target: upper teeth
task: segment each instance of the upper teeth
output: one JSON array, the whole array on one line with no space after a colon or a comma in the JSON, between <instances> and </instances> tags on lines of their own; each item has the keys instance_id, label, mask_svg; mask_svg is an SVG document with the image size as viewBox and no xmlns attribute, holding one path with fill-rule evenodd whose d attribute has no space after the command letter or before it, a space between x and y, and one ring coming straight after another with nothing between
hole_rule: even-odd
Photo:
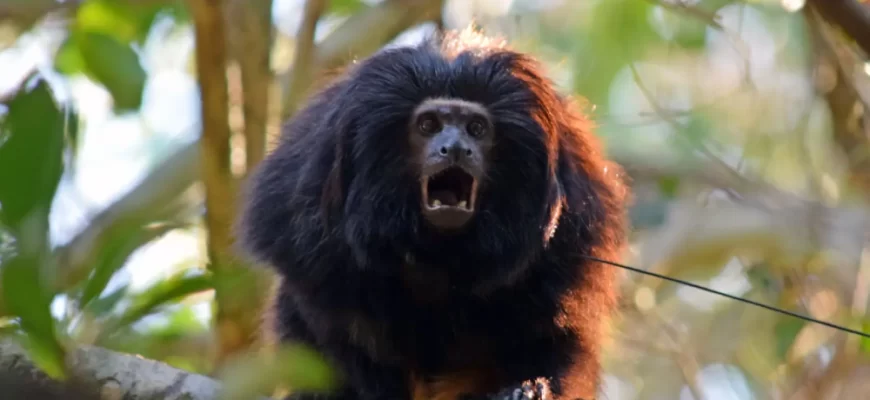
<instances>
[{"instance_id":1,"label":"upper teeth","mask_svg":"<svg viewBox=\"0 0 870 400\"><path fill-rule=\"evenodd\" d=\"M468 209L468 201L464 200L462 200L454 206L453 207ZM443 206L443 203L439 200L436 199L431 201L431 207L435 208Z\"/></svg>"}]
</instances>

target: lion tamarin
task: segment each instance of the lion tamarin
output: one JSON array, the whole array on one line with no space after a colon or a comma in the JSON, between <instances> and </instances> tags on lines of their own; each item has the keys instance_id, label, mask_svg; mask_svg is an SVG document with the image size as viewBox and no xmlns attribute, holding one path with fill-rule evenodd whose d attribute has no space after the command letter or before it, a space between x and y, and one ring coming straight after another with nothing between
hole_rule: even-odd
<instances>
[{"instance_id":1,"label":"lion tamarin","mask_svg":"<svg viewBox=\"0 0 870 400\"><path fill-rule=\"evenodd\" d=\"M287 124L278 145L251 176L239 233L245 249L278 272L282 282L273 303L273 325L280 340L304 342L323 353L342 374L342 387L328 397L304 392L291 394L293 399L430 400L477 399L546 377L550 396L561 399L594 398L599 380L602 327L614 305L616 294L614 268L586 260L584 255L615 259L624 244L626 187L620 167L606 160L588 122L568 99L558 93L533 57L510 49L505 42L468 30L448 33L418 45L386 49L355 64L320 91Z\"/></svg>"}]
</instances>

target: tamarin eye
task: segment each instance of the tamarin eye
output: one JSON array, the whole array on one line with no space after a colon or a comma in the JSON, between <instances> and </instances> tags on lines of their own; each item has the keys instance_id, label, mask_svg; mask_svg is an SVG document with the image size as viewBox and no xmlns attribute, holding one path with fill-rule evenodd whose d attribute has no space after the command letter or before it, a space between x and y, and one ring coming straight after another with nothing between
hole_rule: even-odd
<instances>
[{"instance_id":1,"label":"tamarin eye","mask_svg":"<svg viewBox=\"0 0 870 400\"><path fill-rule=\"evenodd\" d=\"M466 128L469 134L474 137L480 137L484 135L486 131L485 125L479 120L474 120L469 123Z\"/></svg>"},{"instance_id":2,"label":"tamarin eye","mask_svg":"<svg viewBox=\"0 0 870 400\"><path fill-rule=\"evenodd\" d=\"M418 127L422 133L427 134L432 134L436 133L441 130L441 126L440 122L435 115L429 113L421 115L418 121Z\"/></svg>"}]
</instances>

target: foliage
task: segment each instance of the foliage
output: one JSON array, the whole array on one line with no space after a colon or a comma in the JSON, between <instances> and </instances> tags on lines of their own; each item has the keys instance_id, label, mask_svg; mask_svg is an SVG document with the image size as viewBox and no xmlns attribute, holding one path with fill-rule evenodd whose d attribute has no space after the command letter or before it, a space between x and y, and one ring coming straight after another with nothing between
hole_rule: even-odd
<instances>
[{"instance_id":1,"label":"foliage","mask_svg":"<svg viewBox=\"0 0 870 400\"><path fill-rule=\"evenodd\" d=\"M90 0L81 5L76 11L75 17L68 37L62 45L55 60L57 69L66 74L85 74L106 87L113 97L116 111L130 111L140 108L146 77L146 73L133 46L144 42L155 18L162 13L183 17L185 13L180 1L168 6L160 2L120 2L109 0Z\"/></svg>"},{"instance_id":2,"label":"foliage","mask_svg":"<svg viewBox=\"0 0 870 400\"><path fill-rule=\"evenodd\" d=\"M1 259L0 280L2 300L8 313L16 317L25 334L24 338L37 364L53 377L64 376L64 351L58 339L54 320L50 313L51 296L45 285L50 266L46 256L48 245L47 240L48 216L52 201L63 171L62 154L67 133L68 115L55 103L48 85L44 80L35 78L28 81L12 99L6 103L8 110L0 126L2 141L0 147L0 219L14 240L15 253Z\"/></svg>"}]
</instances>

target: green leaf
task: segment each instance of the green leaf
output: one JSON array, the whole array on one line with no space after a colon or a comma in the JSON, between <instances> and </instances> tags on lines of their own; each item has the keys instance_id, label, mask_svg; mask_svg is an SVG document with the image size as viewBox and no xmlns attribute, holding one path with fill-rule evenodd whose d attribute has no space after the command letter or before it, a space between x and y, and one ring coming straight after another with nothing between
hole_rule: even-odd
<instances>
[{"instance_id":1,"label":"green leaf","mask_svg":"<svg viewBox=\"0 0 870 400\"><path fill-rule=\"evenodd\" d=\"M22 345L28 350L29 355L36 365L50 376L57 379L64 378L65 352L57 338L54 320L51 314L50 307L52 298L45 289L40 278L41 266L40 257L27 255L17 257L4 263L0 272L0 282L5 304L11 314L19 317L20 325L25 334Z\"/></svg>"},{"instance_id":2,"label":"green leaf","mask_svg":"<svg viewBox=\"0 0 870 400\"><path fill-rule=\"evenodd\" d=\"M269 355L261 354L247 354L232 360L220 371L219 376L224 385L224 389L220 395L219 399L229 399L250 398L273 391L278 386L286 385L290 387L291 391L295 390L315 392L328 392L336 388L339 378L334 369L322 355L312 348L302 345L286 345Z\"/></svg>"},{"instance_id":3,"label":"green leaf","mask_svg":"<svg viewBox=\"0 0 870 400\"><path fill-rule=\"evenodd\" d=\"M677 192L679 188L680 182L679 177L675 176L666 176L668 177L663 177L658 180L658 185L659 189L665 198L672 198L676 197Z\"/></svg>"},{"instance_id":4,"label":"green leaf","mask_svg":"<svg viewBox=\"0 0 870 400\"><path fill-rule=\"evenodd\" d=\"M0 319L0 337L7 337L12 336L19 335L23 333L18 319L6 317Z\"/></svg>"},{"instance_id":5,"label":"green leaf","mask_svg":"<svg viewBox=\"0 0 870 400\"><path fill-rule=\"evenodd\" d=\"M122 300L127 293L128 289L128 285L123 285L104 296L91 300L82 308L86 311L92 313L98 317L104 316L113 310L118 303Z\"/></svg>"},{"instance_id":6,"label":"green leaf","mask_svg":"<svg viewBox=\"0 0 870 400\"><path fill-rule=\"evenodd\" d=\"M213 281L210 273L187 269L169 278L156 283L144 291L133 296L131 300L132 304L122 315L106 324L100 336L104 338L116 331L127 326L152 313L162 306L174 301L202 291L213 289Z\"/></svg>"},{"instance_id":7,"label":"green leaf","mask_svg":"<svg viewBox=\"0 0 870 400\"><path fill-rule=\"evenodd\" d=\"M66 115L56 104L48 85L43 79L32 78L7 104L8 112L0 123L0 221L16 235L19 231L24 220L30 216L43 221L42 225L47 226L48 213L63 171L63 161L62 156L65 145L65 133L75 137L78 122L73 113Z\"/></svg>"},{"instance_id":8,"label":"green leaf","mask_svg":"<svg viewBox=\"0 0 870 400\"><path fill-rule=\"evenodd\" d=\"M339 15L344 16L350 15L355 13L363 9L368 7L363 1L359 0L332 0L329 4L329 12Z\"/></svg>"},{"instance_id":9,"label":"green leaf","mask_svg":"<svg viewBox=\"0 0 870 400\"><path fill-rule=\"evenodd\" d=\"M87 74L87 64L79 48L78 35L69 35L60 46L54 60L54 67L58 72L69 75L82 74Z\"/></svg>"},{"instance_id":10,"label":"green leaf","mask_svg":"<svg viewBox=\"0 0 870 400\"><path fill-rule=\"evenodd\" d=\"M101 294L112 277L126 262L132 253L142 246L161 236L172 229L175 225L165 224L145 227L134 227L130 230L113 236L111 241L102 248L94 265L92 273L86 283L79 301L85 307Z\"/></svg>"},{"instance_id":11,"label":"green leaf","mask_svg":"<svg viewBox=\"0 0 870 400\"><path fill-rule=\"evenodd\" d=\"M0 270L0 290L7 313L18 318L23 333L22 342L35 364L49 375L56 378L64 377L65 352L57 338L55 324L50 308L53 295L46 289L42 278L47 250L48 226L48 215L63 169L63 153L66 136L76 129L75 118L67 118L55 102L47 82L31 76L7 104L8 110L0 124L0 207L0 219L14 239L14 251L5 251Z\"/></svg>"},{"instance_id":12,"label":"green leaf","mask_svg":"<svg viewBox=\"0 0 870 400\"><path fill-rule=\"evenodd\" d=\"M681 134L688 142L691 148L695 150L696 146L701 145L707 141L712 136L713 122L705 115L701 112L692 112L689 118L688 124L681 130Z\"/></svg>"},{"instance_id":13,"label":"green leaf","mask_svg":"<svg viewBox=\"0 0 870 400\"><path fill-rule=\"evenodd\" d=\"M787 355L801 329L807 324L803 321L795 318L786 317L779 320L775 326L774 330L776 338L776 354L778 359L780 360L784 359Z\"/></svg>"},{"instance_id":14,"label":"green leaf","mask_svg":"<svg viewBox=\"0 0 870 400\"><path fill-rule=\"evenodd\" d=\"M680 5L675 4L668 7L658 6L662 11L664 23L674 33L673 41L684 48L697 50L702 48L706 42L706 33L708 28L721 29L719 22L716 18L716 11L734 1L732 0L703 0L693 4Z\"/></svg>"},{"instance_id":15,"label":"green leaf","mask_svg":"<svg viewBox=\"0 0 870 400\"><path fill-rule=\"evenodd\" d=\"M127 111L139 108L146 75L131 44L144 41L157 15L162 12L172 15L180 14L176 9L180 7L179 2L162 3L138 2L122 2L111 0L92 0L83 3L77 11L70 35L61 47L55 61L55 66L60 72L68 74L83 73L105 86L114 99L116 111Z\"/></svg>"},{"instance_id":16,"label":"green leaf","mask_svg":"<svg viewBox=\"0 0 870 400\"><path fill-rule=\"evenodd\" d=\"M81 54L89 73L94 79L103 84L113 97L116 111L125 111L138 109L141 103L146 78L146 74L140 63L138 56L129 45L124 44L113 37L99 32L80 32L77 38Z\"/></svg>"},{"instance_id":17,"label":"green leaf","mask_svg":"<svg viewBox=\"0 0 870 400\"><path fill-rule=\"evenodd\" d=\"M155 4L147 4L150 2L135 2L111 0L90 0L82 4L77 10L74 28L80 31L99 33L111 36L123 44L127 44L144 39L148 32L156 16L165 6L159 2Z\"/></svg>"},{"instance_id":18,"label":"green leaf","mask_svg":"<svg viewBox=\"0 0 870 400\"><path fill-rule=\"evenodd\" d=\"M201 322L193 308L187 305L182 305L168 313L166 323L146 330L145 332L152 337L169 338L181 338L194 333L207 331L208 327Z\"/></svg>"},{"instance_id":19,"label":"green leaf","mask_svg":"<svg viewBox=\"0 0 870 400\"><path fill-rule=\"evenodd\" d=\"M574 35L579 39L578 44L574 50L574 90L597 106L596 113L606 115L608 106L607 102L613 79L621 68L639 59L650 49L655 48L655 44L665 44L664 40L657 34L650 24L648 17L655 3L645 0L609 0L598 2L590 11L590 23L582 26L581 31Z\"/></svg>"}]
</instances>

